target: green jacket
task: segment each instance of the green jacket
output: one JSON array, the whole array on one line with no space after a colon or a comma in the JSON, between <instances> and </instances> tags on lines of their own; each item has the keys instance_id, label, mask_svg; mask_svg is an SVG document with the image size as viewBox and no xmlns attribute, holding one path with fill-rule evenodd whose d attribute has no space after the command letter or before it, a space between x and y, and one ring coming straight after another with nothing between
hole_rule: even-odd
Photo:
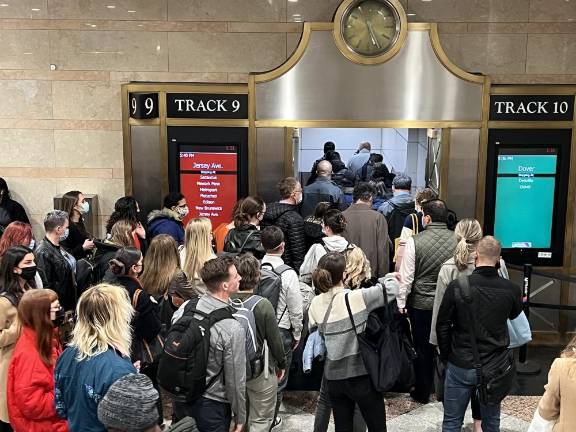
<instances>
[{"instance_id":1,"label":"green jacket","mask_svg":"<svg viewBox=\"0 0 576 432\"><path fill-rule=\"evenodd\" d=\"M437 278L442 264L453 256L457 243L456 237L453 231L448 230L445 223L433 222L425 227L426 229L413 237L415 246L415 275L409 302L410 306L418 309L429 310L433 309Z\"/></svg>"}]
</instances>

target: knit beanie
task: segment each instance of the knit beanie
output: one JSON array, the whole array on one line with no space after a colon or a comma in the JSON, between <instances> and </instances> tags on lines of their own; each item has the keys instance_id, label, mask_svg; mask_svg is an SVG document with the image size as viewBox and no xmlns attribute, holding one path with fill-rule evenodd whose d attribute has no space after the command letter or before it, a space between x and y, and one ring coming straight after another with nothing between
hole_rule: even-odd
<instances>
[{"instance_id":1,"label":"knit beanie","mask_svg":"<svg viewBox=\"0 0 576 432\"><path fill-rule=\"evenodd\" d=\"M159 419L157 404L159 398L159 394L148 377L142 374L128 374L115 382L111 385L103 398L98 405L98 418L103 425L107 428L113 428L128 432L141 432L156 425Z\"/></svg>"}]
</instances>

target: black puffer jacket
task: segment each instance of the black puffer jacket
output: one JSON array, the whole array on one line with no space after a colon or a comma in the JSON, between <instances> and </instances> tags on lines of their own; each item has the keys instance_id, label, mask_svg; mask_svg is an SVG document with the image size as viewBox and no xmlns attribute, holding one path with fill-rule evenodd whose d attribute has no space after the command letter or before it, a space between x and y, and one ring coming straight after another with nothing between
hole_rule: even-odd
<instances>
[{"instance_id":1,"label":"black puffer jacket","mask_svg":"<svg viewBox=\"0 0 576 432\"><path fill-rule=\"evenodd\" d=\"M273 225L278 227L284 232L286 246L282 258L286 264L298 272L304 260L306 252L306 244L304 226L304 220L298 212L298 206L289 204L276 202L267 204L267 210L261 224L262 228Z\"/></svg>"},{"instance_id":2,"label":"black puffer jacket","mask_svg":"<svg viewBox=\"0 0 576 432\"><path fill-rule=\"evenodd\" d=\"M261 232L257 227L251 224L246 224L229 231L225 239L224 246L224 252L235 253L243 253L248 252L253 254L259 260L263 258L265 254L265 251L261 242Z\"/></svg>"},{"instance_id":3,"label":"black puffer jacket","mask_svg":"<svg viewBox=\"0 0 576 432\"><path fill-rule=\"evenodd\" d=\"M96 249L94 256L93 283L99 283L103 280L106 273L109 268L109 261L114 258L115 255L118 250L121 249L121 246L114 244L107 240L103 242L95 241Z\"/></svg>"},{"instance_id":4,"label":"black puffer jacket","mask_svg":"<svg viewBox=\"0 0 576 432\"><path fill-rule=\"evenodd\" d=\"M36 250L35 255L38 271L41 277L44 288L48 288L54 290L58 295L60 303L65 310L74 310L77 302L76 281L71 266L63 255L60 247L53 244L45 237Z\"/></svg>"}]
</instances>

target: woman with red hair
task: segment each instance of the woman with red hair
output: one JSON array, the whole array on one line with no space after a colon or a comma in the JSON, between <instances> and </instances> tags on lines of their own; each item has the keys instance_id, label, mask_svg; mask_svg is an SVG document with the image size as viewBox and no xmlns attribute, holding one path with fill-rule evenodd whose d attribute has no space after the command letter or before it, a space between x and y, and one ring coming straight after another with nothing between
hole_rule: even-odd
<instances>
[{"instance_id":1,"label":"woman with red hair","mask_svg":"<svg viewBox=\"0 0 576 432\"><path fill-rule=\"evenodd\" d=\"M35 242L32 231L32 228L30 224L16 221L9 224L0 238L0 261L1 261L6 251L13 246L25 246L33 251L35 246ZM43 284L40 276L37 272L34 280L36 288L43 288Z\"/></svg>"},{"instance_id":2,"label":"woman with red hair","mask_svg":"<svg viewBox=\"0 0 576 432\"><path fill-rule=\"evenodd\" d=\"M33 241L34 243L31 224L16 221L9 224L6 228L0 240L0 260L7 249L12 246L24 246L33 249L34 247Z\"/></svg>"},{"instance_id":3,"label":"woman with red hair","mask_svg":"<svg viewBox=\"0 0 576 432\"><path fill-rule=\"evenodd\" d=\"M61 351L56 335L55 330L63 316L57 295L53 290L31 290L24 293L18 305L18 318L22 328L22 333L16 345L9 369L7 386L8 408L10 423L15 432L68 432L67 421L58 417L55 407L54 384L54 369L56 361Z\"/></svg>"}]
</instances>

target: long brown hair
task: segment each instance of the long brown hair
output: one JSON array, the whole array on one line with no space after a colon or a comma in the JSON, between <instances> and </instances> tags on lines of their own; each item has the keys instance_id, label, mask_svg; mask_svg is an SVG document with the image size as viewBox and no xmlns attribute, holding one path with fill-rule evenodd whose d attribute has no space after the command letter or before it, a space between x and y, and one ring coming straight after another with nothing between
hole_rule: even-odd
<instances>
[{"instance_id":1,"label":"long brown hair","mask_svg":"<svg viewBox=\"0 0 576 432\"><path fill-rule=\"evenodd\" d=\"M234 224L236 228L239 228L240 226L249 224L251 219L257 216L264 211L265 205L264 201L260 197L256 196L247 196L242 202L239 206L237 211L234 215Z\"/></svg>"},{"instance_id":2,"label":"long brown hair","mask_svg":"<svg viewBox=\"0 0 576 432\"><path fill-rule=\"evenodd\" d=\"M134 223L127 220L120 220L113 225L111 229L111 236L110 241L116 245L124 247L134 247L134 242L133 231L135 228Z\"/></svg>"},{"instance_id":3,"label":"long brown hair","mask_svg":"<svg viewBox=\"0 0 576 432\"><path fill-rule=\"evenodd\" d=\"M18 317L22 326L32 329L36 334L36 347L41 359L46 366L52 366L53 363L52 352L55 341L53 327L50 314L51 307L51 303L58 299L57 295L54 291L47 289L35 289L24 292L18 306Z\"/></svg>"},{"instance_id":4,"label":"long brown hair","mask_svg":"<svg viewBox=\"0 0 576 432\"><path fill-rule=\"evenodd\" d=\"M176 271L180 268L178 249L176 242L170 235L162 234L153 238L144 260L144 271L139 280L148 294L156 296L165 295L167 292L171 281Z\"/></svg>"},{"instance_id":5,"label":"long brown hair","mask_svg":"<svg viewBox=\"0 0 576 432\"><path fill-rule=\"evenodd\" d=\"M68 216L70 223L72 223L72 219L74 215L75 208L79 201L79 197L82 193L79 191L69 191L63 195L61 200L60 209L66 212ZM77 224L81 231L85 232L85 234L90 235L87 232L85 227L83 215L80 213L79 220Z\"/></svg>"}]
</instances>

